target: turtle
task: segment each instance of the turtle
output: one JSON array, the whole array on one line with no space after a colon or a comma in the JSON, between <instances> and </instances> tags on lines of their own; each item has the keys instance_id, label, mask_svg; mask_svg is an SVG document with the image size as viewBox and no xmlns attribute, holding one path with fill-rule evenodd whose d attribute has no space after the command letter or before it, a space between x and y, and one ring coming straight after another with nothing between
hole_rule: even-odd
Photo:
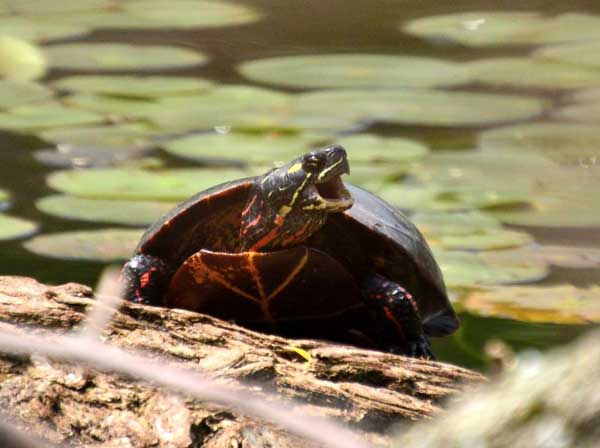
<instances>
[{"instance_id":1,"label":"turtle","mask_svg":"<svg viewBox=\"0 0 600 448\"><path fill-rule=\"evenodd\" d=\"M198 193L165 214L144 233L131 259L122 267L124 298L136 303L189 309L228 320L253 329L299 338L326 339L409 356L433 358L429 337L449 335L458 328L459 322L448 298L442 274L424 237L404 213L368 191L342 181L341 177L350 172L347 152L341 145L311 151L262 175L227 182Z\"/></svg>"}]
</instances>

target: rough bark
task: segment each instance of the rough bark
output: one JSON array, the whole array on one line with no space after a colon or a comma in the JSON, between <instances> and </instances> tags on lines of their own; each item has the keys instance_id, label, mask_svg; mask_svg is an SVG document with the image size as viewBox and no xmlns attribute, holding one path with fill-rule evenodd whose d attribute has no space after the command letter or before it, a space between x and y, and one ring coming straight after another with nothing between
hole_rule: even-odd
<instances>
[{"instance_id":1,"label":"rough bark","mask_svg":"<svg viewBox=\"0 0 600 448\"><path fill-rule=\"evenodd\" d=\"M233 387L251 389L258 393L274 393L283 399L294 398L305 413L336 418L365 433L373 442L395 422L416 420L439 414L444 399L463 390L465 384L482 381L481 375L455 366L311 340L292 341L279 337L257 333L211 317L187 311L158 308L124 303L101 334L106 343L128 349L141 350L153 357L159 357L177 365L211 374ZM0 408L11 417L18 417L25 427L51 441L90 446L170 446L174 447L207 446L212 448L238 446L312 446L273 426L210 404L189 400L152 386L106 372L50 361L43 357L24 358L6 355L0 358ZM24 331L51 336L70 331L84 321L87 309L96 302L89 287L74 284L50 287L24 277L0 277L0 322L11 331ZM293 347L309 352L312 359L308 362Z\"/></svg>"}]
</instances>

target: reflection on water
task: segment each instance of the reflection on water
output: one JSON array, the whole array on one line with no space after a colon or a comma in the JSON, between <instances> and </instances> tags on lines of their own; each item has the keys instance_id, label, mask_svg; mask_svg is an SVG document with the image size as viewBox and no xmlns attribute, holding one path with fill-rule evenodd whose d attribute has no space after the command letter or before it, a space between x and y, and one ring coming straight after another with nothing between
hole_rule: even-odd
<instances>
[{"instance_id":1,"label":"reflection on water","mask_svg":"<svg viewBox=\"0 0 600 448\"><path fill-rule=\"evenodd\" d=\"M44 48L50 71L40 82L25 85L0 82L0 149L0 202L9 215L28 222L0 219L3 254L1 273L28 275L53 283L76 281L94 284L104 260L120 259L134 246L142 226L191 193L222 181L260 173L270 165L315 146L341 142L349 148L353 182L365 186L393 204L411 212L436 253L459 309L464 305L463 326L455 337L435 343L442 359L481 367L485 340L502 339L516 349L544 349L575 337L585 326L557 325L600 321L597 280L600 269L600 207L595 195L600 181L600 5L583 0L567 5L538 1L520 2L519 11L481 12L498 7L497 2L479 1L432 2L363 1L341 2L248 1L238 6L200 2L204 12L188 11L189 2L174 2L168 14L153 1L131 2L98 1L59 8L54 2L16 2L0 1L0 28L11 37L0 41L5 70L0 63L0 76L35 78L44 68L37 55L32 66L22 62L39 50L22 42L64 39ZM156 74L157 67L168 67L159 76L139 80L139 74ZM41 227L39 236L28 240L33 221ZM107 232L106 227L131 226L133 230ZM103 169L72 171L73 166L97 166ZM210 161L226 169L198 167Z\"/></svg>"}]
</instances>

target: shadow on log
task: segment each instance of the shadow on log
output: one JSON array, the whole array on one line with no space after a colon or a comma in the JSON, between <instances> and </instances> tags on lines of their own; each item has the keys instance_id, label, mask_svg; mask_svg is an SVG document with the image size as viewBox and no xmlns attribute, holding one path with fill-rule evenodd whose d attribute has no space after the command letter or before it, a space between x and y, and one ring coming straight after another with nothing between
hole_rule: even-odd
<instances>
[{"instance_id":1,"label":"shadow on log","mask_svg":"<svg viewBox=\"0 0 600 448\"><path fill-rule=\"evenodd\" d=\"M465 384L483 381L482 375L455 366L311 340L291 341L280 337L260 334L217 319L187 311L158 308L124 303L100 336L107 344L144 353L149 357L204 373L235 389L247 389L270 400L276 395L278 400L295 399L295 406L307 414L334 418L361 432L370 443L386 441L381 437L394 422L417 420L439 414L444 399L463 390ZM5 356L0 359L0 406L11 418L19 418L25 428L52 442L88 446L177 447L202 446L213 447L252 446L313 446L272 425L218 406L201 402L114 374L53 361L41 356ZM79 326L85 319L87 310L96 302L90 288L76 284L49 287L26 277L0 277L0 318L4 330L42 335L50 340ZM303 358L304 351L310 354L310 362Z\"/></svg>"}]
</instances>

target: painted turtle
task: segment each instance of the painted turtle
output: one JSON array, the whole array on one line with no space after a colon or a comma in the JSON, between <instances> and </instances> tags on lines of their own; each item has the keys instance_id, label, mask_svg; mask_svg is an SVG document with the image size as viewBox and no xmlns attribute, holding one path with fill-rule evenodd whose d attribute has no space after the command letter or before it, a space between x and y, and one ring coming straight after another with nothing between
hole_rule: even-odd
<instances>
[{"instance_id":1,"label":"painted turtle","mask_svg":"<svg viewBox=\"0 0 600 448\"><path fill-rule=\"evenodd\" d=\"M405 215L376 196L358 187L342 183L341 176L349 172L346 151L340 145L310 152L261 176L224 183L199 193L166 214L145 232L131 260L123 266L122 276L126 298L134 302L190 309L228 319L257 330L275 332L286 336L321 338L352 343L415 356L432 357L428 336L449 335L460 325L447 297L441 272L421 234Z\"/></svg>"}]
</instances>

